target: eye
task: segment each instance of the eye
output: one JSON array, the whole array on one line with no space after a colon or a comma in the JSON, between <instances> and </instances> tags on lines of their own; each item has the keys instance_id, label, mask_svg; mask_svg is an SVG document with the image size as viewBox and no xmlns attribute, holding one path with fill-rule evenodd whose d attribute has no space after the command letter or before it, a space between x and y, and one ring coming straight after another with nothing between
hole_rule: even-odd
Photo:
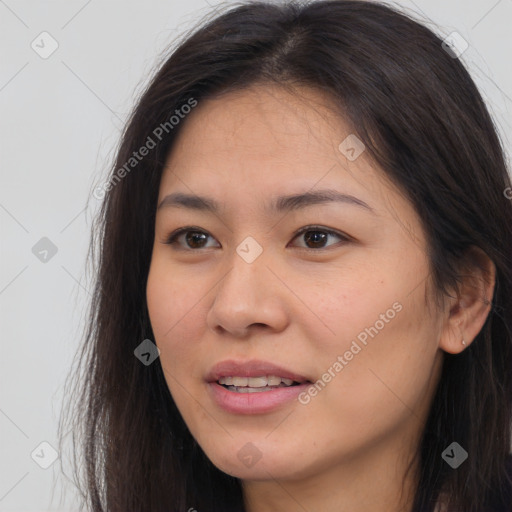
<instances>
[{"instance_id":1,"label":"eye","mask_svg":"<svg viewBox=\"0 0 512 512\"><path fill-rule=\"evenodd\" d=\"M292 241L303 235L307 235L303 238L307 244L311 244L313 246L303 246L298 248L309 250L319 250L326 248L324 244L331 237L336 237L345 242L348 242L352 239L348 236L330 229L319 226L306 226L295 233ZM199 249L209 248L205 243L211 235L199 228L189 226L177 230L168 235L163 243L170 245L180 245L180 240L183 236L187 246L182 250L189 250L193 251Z\"/></svg>"},{"instance_id":2,"label":"eye","mask_svg":"<svg viewBox=\"0 0 512 512\"><path fill-rule=\"evenodd\" d=\"M327 238L333 236L338 238L345 242L352 240L349 236L343 234L320 226L307 226L298 231L294 236L294 240L300 236L307 244L311 244L311 246L301 247L300 248L308 250L323 249L327 247L323 244L329 239Z\"/></svg>"},{"instance_id":3,"label":"eye","mask_svg":"<svg viewBox=\"0 0 512 512\"><path fill-rule=\"evenodd\" d=\"M170 245L177 245L177 243L182 236L185 235L185 240L188 246L183 250L193 250L198 249L209 248L203 244L210 235L204 231L198 228L192 227L186 227L177 230L170 234L166 239L164 243Z\"/></svg>"}]
</instances>

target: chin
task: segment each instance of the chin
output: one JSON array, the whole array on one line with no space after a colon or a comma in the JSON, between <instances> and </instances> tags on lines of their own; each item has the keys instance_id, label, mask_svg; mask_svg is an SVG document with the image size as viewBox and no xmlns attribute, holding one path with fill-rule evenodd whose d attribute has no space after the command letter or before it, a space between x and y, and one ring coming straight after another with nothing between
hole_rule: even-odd
<instances>
[{"instance_id":1,"label":"chin","mask_svg":"<svg viewBox=\"0 0 512 512\"><path fill-rule=\"evenodd\" d=\"M297 477L296 473L289 468L282 468L274 466L270 466L264 465L261 461L249 468L244 466L237 460L226 462L218 465L214 464L218 469L229 475L242 480L253 481L282 480L292 479Z\"/></svg>"},{"instance_id":2,"label":"chin","mask_svg":"<svg viewBox=\"0 0 512 512\"><path fill-rule=\"evenodd\" d=\"M222 450L217 451L213 454L207 453L208 458L218 469L227 474L243 480L269 480L274 479L285 480L289 479L300 478L307 473L307 469L297 463L298 454L296 450L294 454L286 455L282 448L276 453L276 448L268 449L272 456L265 456L265 448L260 446L260 450L250 443L247 443L243 448L237 451L231 451L233 445Z\"/></svg>"}]
</instances>

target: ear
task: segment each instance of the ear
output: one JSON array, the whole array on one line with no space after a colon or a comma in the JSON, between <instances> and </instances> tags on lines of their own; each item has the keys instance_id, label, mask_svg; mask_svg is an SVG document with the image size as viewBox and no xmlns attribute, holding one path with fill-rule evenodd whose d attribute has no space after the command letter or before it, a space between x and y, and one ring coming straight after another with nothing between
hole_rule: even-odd
<instances>
[{"instance_id":1,"label":"ear","mask_svg":"<svg viewBox=\"0 0 512 512\"><path fill-rule=\"evenodd\" d=\"M460 275L460 284L455 294L446 301L446 312L440 340L439 347L448 353L455 354L460 353L471 344L483 327L491 309L492 298L494 293L496 270L494 263L482 250L473 246L467 253L461 266Z\"/></svg>"}]
</instances>

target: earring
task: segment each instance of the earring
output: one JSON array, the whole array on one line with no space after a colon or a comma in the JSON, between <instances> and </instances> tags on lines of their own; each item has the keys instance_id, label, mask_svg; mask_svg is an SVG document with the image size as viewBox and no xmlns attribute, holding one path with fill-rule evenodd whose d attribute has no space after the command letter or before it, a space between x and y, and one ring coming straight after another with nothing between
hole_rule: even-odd
<instances>
[{"instance_id":1,"label":"earring","mask_svg":"<svg viewBox=\"0 0 512 512\"><path fill-rule=\"evenodd\" d=\"M466 342L463 338L462 340L462 344L465 346L466 346Z\"/></svg>"}]
</instances>

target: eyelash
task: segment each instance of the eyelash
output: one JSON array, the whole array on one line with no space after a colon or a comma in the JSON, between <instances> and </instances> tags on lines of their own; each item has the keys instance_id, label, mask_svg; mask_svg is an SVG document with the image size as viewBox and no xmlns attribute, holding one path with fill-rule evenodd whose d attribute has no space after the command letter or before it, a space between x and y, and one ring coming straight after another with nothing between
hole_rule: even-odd
<instances>
[{"instance_id":1,"label":"eyelash","mask_svg":"<svg viewBox=\"0 0 512 512\"><path fill-rule=\"evenodd\" d=\"M353 240L348 235L320 226L316 226L307 226L295 232L292 240L294 240L301 235L309 231L320 232L339 237L342 241L347 242ZM207 235L211 237L210 234L199 228L192 226L187 226L174 231L165 238L164 244L171 245L175 245L179 236L185 233L190 232L198 233ZM305 247L298 247L298 249L309 251L318 252L328 250L331 246L318 248L317 249ZM180 249L185 251L198 252L204 249L211 249L208 247L204 248L194 249L190 248Z\"/></svg>"}]
</instances>

